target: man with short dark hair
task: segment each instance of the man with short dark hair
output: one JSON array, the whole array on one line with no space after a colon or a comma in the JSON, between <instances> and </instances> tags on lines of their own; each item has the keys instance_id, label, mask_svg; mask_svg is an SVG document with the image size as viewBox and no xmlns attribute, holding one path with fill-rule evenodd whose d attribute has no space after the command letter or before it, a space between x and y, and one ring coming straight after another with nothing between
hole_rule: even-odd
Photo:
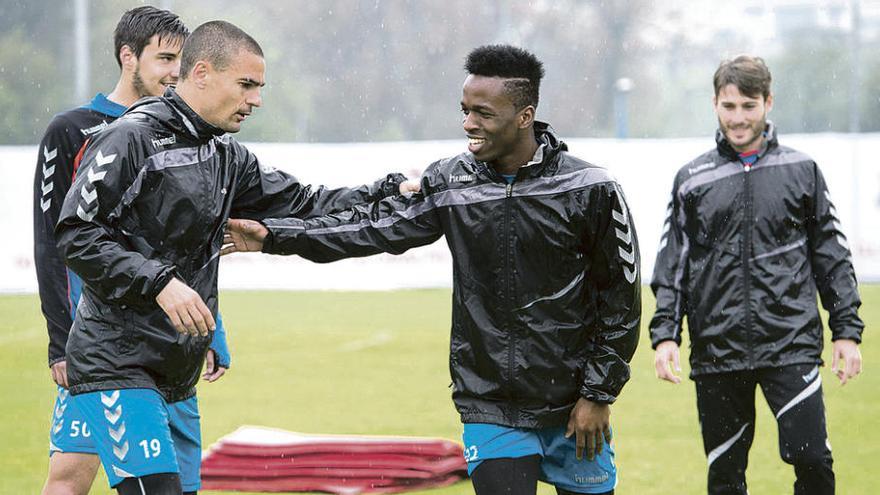
<instances>
[{"instance_id":1,"label":"man with short dark hair","mask_svg":"<svg viewBox=\"0 0 880 495\"><path fill-rule=\"evenodd\" d=\"M181 480L188 469L176 452L180 443L194 441L174 420L175 405L190 400L213 333L217 308L217 277L224 224L231 212L247 218L282 215L303 216L322 214L399 192L404 177L396 173L368 188L329 190L304 186L290 176L261 165L255 156L225 133L239 131L242 121L260 104L265 65L259 45L248 35L228 22L212 21L197 28L184 43L181 59L192 60L175 89L168 88L163 97L142 98L86 146L77 177L64 201L56 232L58 249L70 268L84 280L82 302L77 309L67 347L70 390L91 428L91 434L111 484L121 494L173 494L182 492Z\"/></svg>"},{"instance_id":2,"label":"man with short dark hair","mask_svg":"<svg viewBox=\"0 0 880 495\"><path fill-rule=\"evenodd\" d=\"M34 223L35 257L42 308L48 324L49 336L49 365L58 389L50 433L50 456L47 480L43 490L44 494L86 494L92 485L99 463L90 429L79 411L76 399L68 395L65 349L69 331L82 289L82 283L75 273L66 270L56 248L54 231L64 198L71 185L77 163L76 157L85 142L112 122L140 97L160 95L170 86L177 83L181 48L189 31L174 13L149 6L143 6L124 12L114 32L115 57L121 72L115 88L109 95L98 94L89 104L62 113L53 118L41 142L35 178ZM177 445L180 462L189 468L183 473L183 487L188 492L195 492L200 486L198 467L201 453L198 408L196 397L174 404L174 419L193 442L179 441ZM223 375L230 362L223 325L218 314L217 328L207 358L206 380L214 381Z\"/></svg>"},{"instance_id":3,"label":"man with short dark hair","mask_svg":"<svg viewBox=\"0 0 880 495\"><path fill-rule=\"evenodd\" d=\"M685 165L676 176L652 283L658 306L650 327L657 377L677 384L681 380L670 368L670 363L678 370L683 319L687 315L691 349L691 377L696 383L698 411L708 466L708 491L712 494L747 494L745 471L755 428L754 389L759 385L778 422L780 455L795 468L795 494L834 494L831 448L827 438L821 383L822 324L816 303L816 289L830 317L833 344L832 367L843 385L862 370L858 346L864 326L857 312L860 302L851 255L820 169L810 157L778 143L775 127L766 119L773 103L770 72L760 57L741 56L721 64L714 75L714 107L718 118L717 147Z\"/></svg>"},{"instance_id":4,"label":"man with short dark hair","mask_svg":"<svg viewBox=\"0 0 880 495\"><path fill-rule=\"evenodd\" d=\"M477 495L535 495L538 479L554 485L558 493L613 493L617 480L611 445L610 409L630 375L628 363L637 345L640 319L639 255L633 222L620 187L607 171L573 157L548 124L534 120L543 65L528 51L506 45L480 46L468 55L461 107L469 152L433 163L423 174L421 192L410 199L392 198L330 216L305 221L296 219L230 220L230 238L224 252L261 250L275 254L295 254L320 262L381 252L398 253L433 242L444 235L453 255L453 300L450 366L455 404L464 425L463 437L469 472Z\"/></svg>"}]
</instances>

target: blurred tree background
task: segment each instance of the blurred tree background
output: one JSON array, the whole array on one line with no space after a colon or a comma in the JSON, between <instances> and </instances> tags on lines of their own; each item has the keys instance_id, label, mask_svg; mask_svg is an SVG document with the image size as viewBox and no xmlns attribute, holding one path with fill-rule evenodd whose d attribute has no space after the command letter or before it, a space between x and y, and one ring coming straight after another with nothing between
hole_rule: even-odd
<instances>
[{"instance_id":1,"label":"blurred tree background","mask_svg":"<svg viewBox=\"0 0 880 495\"><path fill-rule=\"evenodd\" d=\"M264 47L268 68L263 107L238 136L245 141L324 142L443 139L461 137L459 106L463 59L471 48L488 43L513 43L533 51L544 62L547 73L542 89L538 118L551 122L563 136L582 137L674 137L709 135L714 130L711 77L720 60L746 51L765 57L773 73L776 104L771 116L783 132L880 132L880 0L774 0L740 2L668 0L555 0L466 2L462 0L336 0L308 1L158 0L152 4L176 11L192 29L206 20L225 19L250 32ZM74 0L0 0L0 144L36 144L52 115L83 102L99 91L110 92L119 73L112 51L112 31L122 12L145 2L129 0L87 0L89 39L88 95L75 95ZM622 116L628 116L624 132L619 124Z\"/></svg>"}]
</instances>

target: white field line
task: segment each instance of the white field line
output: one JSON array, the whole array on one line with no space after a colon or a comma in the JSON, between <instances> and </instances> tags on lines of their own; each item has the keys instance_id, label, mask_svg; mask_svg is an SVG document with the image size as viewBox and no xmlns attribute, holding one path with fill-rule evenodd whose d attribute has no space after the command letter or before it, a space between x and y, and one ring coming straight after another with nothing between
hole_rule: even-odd
<instances>
[{"instance_id":1,"label":"white field line","mask_svg":"<svg viewBox=\"0 0 880 495\"><path fill-rule=\"evenodd\" d=\"M380 330L370 337L345 343L338 348L338 351L343 352L355 352L367 349L381 346L393 340L392 333L388 330Z\"/></svg>"},{"instance_id":2,"label":"white field line","mask_svg":"<svg viewBox=\"0 0 880 495\"><path fill-rule=\"evenodd\" d=\"M38 333L34 328L11 333L0 334L0 346L17 343L24 341L45 337L45 334Z\"/></svg>"}]
</instances>

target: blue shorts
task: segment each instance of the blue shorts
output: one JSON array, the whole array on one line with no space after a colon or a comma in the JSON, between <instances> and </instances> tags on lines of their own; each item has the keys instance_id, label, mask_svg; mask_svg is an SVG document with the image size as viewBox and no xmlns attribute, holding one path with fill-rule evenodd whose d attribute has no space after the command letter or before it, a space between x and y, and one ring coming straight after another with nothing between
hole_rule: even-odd
<instances>
[{"instance_id":1,"label":"blue shorts","mask_svg":"<svg viewBox=\"0 0 880 495\"><path fill-rule=\"evenodd\" d=\"M70 397L67 391L59 387L51 432L50 455L55 452L71 452L97 454L101 460L112 488L128 477L137 477L159 473L179 473L183 491L197 491L201 487L199 470L201 459L200 419L196 397L167 405L157 391L149 389L127 389L88 393Z\"/></svg>"},{"instance_id":2,"label":"blue shorts","mask_svg":"<svg viewBox=\"0 0 880 495\"><path fill-rule=\"evenodd\" d=\"M602 493L610 491L616 487L617 472L614 460L615 453L612 446L605 443L601 454L597 454L592 462L585 458L578 460L576 456L576 437L564 438L566 427L551 427L540 429L513 428L496 425L479 423L465 423L463 432L464 454L467 463L469 476L484 460L504 458L515 458L537 455L542 456L540 480L559 488L576 493Z\"/></svg>"}]
</instances>

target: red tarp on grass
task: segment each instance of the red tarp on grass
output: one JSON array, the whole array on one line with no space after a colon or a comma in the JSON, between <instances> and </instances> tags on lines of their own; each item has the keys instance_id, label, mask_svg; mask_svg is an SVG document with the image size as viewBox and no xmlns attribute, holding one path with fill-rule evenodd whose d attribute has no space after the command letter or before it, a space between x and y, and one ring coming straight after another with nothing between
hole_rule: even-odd
<instances>
[{"instance_id":1,"label":"red tarp on grass","mask_svg":"<svg viewBox=\"0 0 880 495\"><path fill-rule=\"evenodd\" d=\"M348 495L375 493L396 493L450 485L467 477L461 444L444 439L395 437L325 435L309 435L268 428L245 426L222 438L203 455L201 471L203 490L219 490L281 492L301 492L314 491Z\"/></svg>"}]
</instances>

